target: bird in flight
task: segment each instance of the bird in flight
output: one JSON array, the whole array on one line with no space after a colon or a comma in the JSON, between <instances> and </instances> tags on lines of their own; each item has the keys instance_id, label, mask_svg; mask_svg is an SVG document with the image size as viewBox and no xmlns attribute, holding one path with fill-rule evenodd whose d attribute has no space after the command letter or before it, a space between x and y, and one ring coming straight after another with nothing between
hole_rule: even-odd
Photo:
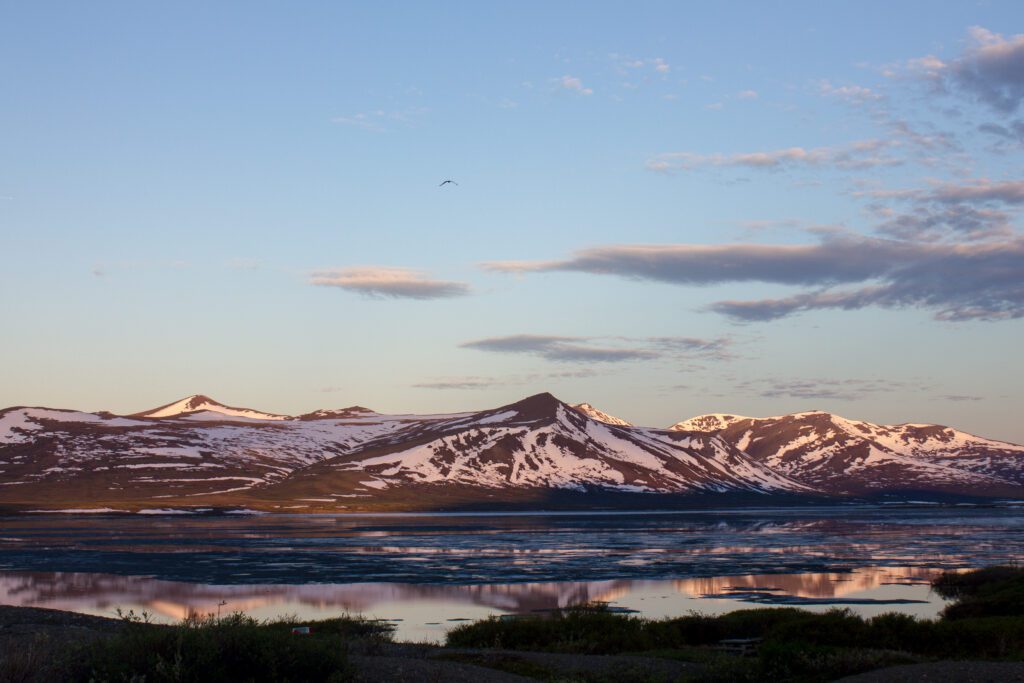
<instances>
[{"instance_id":1,"label":"bird in flight","mask_svg":"<svg viewBox=\"0 0 1024 683\"><path fill-rule=\"evenodd\" d=\"M457 186L459 184L458 183L452 180L448 179L440 183L439 187L443 187L444 185L449 184L449 183Z\"/></svg>"}]
</instances>

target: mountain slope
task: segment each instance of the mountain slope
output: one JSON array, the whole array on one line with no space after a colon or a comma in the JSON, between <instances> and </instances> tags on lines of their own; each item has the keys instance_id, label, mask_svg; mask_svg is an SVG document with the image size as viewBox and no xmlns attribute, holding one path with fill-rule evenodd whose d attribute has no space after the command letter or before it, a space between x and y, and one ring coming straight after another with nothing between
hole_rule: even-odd
<instances>
[{"instance_id":1,"label":"mountain slope","mask_svg":"<svg viewBox=\"0 0 1024 683\"><path fill-rule=\"evenodd\" d=\"M617 417L612 416L596 408L588 403L581 403L570 406L574 409L592 419L608 424L627 427L632 426L630 423Z\"/></svg>"},{"instance_id":2,"label":"mountain slope","mask_svg":"<svg viewBox=\"0 0 1024 683\"><path fill-rule=\"evenodd\" d=\"M203 396L131 418L21 407L0 414L0 503L75 505L245 504L256 507L352 509L389 501L422 506L457 493L464 500L515 499L524 492L553 491L690 494L736 492L758 495L770 492L808 493L807 488L759 464L714 435L689 436L662 430L615 426L594 420L545 393L494 410L450 415L386 416L358 407L282 419L258 419L214 412L221 405Z\"/></svg>"},{"instance_id":3,"label":"mountain slope","mask_svg":"<svg viewBox=\"0 0 1024 683\"><path fill-rule=\"evenodd\" d=\"M156 502L174 500L200 504L208 500L226 501L226 496L279 481L294 471L403 428L419 418L363 414L344 419L297 420L241 418L205 410L158 418L128 417L34 408L13 408L0 412L0 501L75 501L80 502L142 500Z\"/></svg>"},{"instance_id":4,"label":"mountain slope","mask_svg":"<svg viewBox=\"0 0 1024 683\"><path fill-rule=\"evenodd\" d=\"M760 463L805 484L833 494L864 494L889 490L909 490L966 493L981 495L1019 495L1024 481L1024 447L982 438L941 425L880 425L849 419L823 412L809 412L768 418L749 418L727 415L700 416L674 425L671 429L685 433L716 434Z\"/></svg>"},{"instance_id":5,"label":"mountain slope","mask_svg":"<svg viewBox=\"0 0 1024 683\"><path fill-rule=\"evenodd\" d=\"M0 411L0 505L10 509L215 507L244 507L282 511L473 509L501 504L544 507L572 497L574 506L622 505L646 507L686 497L713 496L768 502L786 497L865 496L903 492L1024 498L1024 447L985 439L937 425L876 425L819 412L764 418L720 414L700 416L663 430L612 423L614 419L586 404L569 406L547 393L494 409L446 415L386 415L358 406L288 417L224 405L199 395L133 416L21 407Z\"/></svg>"},{"instance_id":6,"label":"mountain slope","mask_svg":"<svg viewBox=\"0 0 1024 683\"><path fill-rule=\"evenodd\" d=\"M300 472L271 489L276 493L288 490L290 498L320 494L382 498L404 495L410 485L459 486L486 490L489 496L521 489L601 490L637 493L810 492L807 488L757 463L713 435L685 436L662 430L617 427L590 418L546 393L495 410L412 426L348 454L342 454Z\"/></svg>"}]
</instances>

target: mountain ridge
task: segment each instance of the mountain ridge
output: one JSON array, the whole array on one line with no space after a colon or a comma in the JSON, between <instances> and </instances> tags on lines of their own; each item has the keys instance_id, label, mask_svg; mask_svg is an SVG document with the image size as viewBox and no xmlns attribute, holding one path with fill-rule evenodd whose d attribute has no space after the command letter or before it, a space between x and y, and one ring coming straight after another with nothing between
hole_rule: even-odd
<instances>
[{"instance_id":1,"label":"mountain ridge","mask_svg":"<svg viewBox=\"0 0 1024 683\"><path fill-rule=\"evenodd\" d=\"M877 425L816 411L766 418L753 418L721 413L696 416L665 429L630 425L587 404L569 405L546 391L490 410L434 415L386 415L358 406L288 416L229 406L199 394L130 416L17 406L0 411L0 507L19 509L111 507L137 509L174 506L240 506L269 511L324 511L446 509L522 504L539 505L572 496L581 505L658 505L671 500L737 497L767 502L787 498L846 500L910 490L939 495L1024 498L1024 446L978 437L941 425Z\"/></svg>"}]
</instances>

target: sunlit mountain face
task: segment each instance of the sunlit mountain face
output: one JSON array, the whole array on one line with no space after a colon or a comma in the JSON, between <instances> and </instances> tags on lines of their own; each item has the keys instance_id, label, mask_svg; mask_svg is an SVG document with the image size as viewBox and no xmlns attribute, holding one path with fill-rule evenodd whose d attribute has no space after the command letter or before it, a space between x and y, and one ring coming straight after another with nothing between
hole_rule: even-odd
<instances>
[{"instance_id":1,"label":"sunlit mountain face","mask_svg":"<svg viewBox=\"0 0 1024 683\"><path fill-rule=\"evenodd\" d=\"M11 408L0 412L0 505L19 511L198 512L227 508L279 512L337 512L367 510L454 510L493 507L628 507L720 503L758 504L886 497L983 499L1024 497L1024 447L979 437L938 425L877 425L817 411L764 419L715 414L691 418L666 429L630 425L587 404L569 406L548 393L489 410L441 415L383 415L359 406L314 412L294 417L229 406L198 395L129 416L38 408Z\"/></svg>"}]
</instances>

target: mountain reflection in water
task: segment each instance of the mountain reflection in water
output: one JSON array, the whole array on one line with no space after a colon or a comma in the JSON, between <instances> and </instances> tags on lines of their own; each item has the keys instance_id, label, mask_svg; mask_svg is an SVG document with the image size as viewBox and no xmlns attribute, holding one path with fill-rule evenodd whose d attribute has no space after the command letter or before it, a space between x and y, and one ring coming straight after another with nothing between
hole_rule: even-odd
<instances>
[{"instance_id":1,"label":"mountain reflection in water","mask_svg":"<svg viewBox=\"0 0 1024 683\"><path fill-rule=\"evenodd\" d=\"M352 612L397 621L399 638L437 639L458 619L478 619L492 614L536 612L599 600L652 617L677 616L693 610L712 613L760 605L792 604L817 610L836 604L866 615L892 611L931 616L943 606L927 584L938 571L1024 560L1024 515L1014 509L956 508L921 509L839 506L829 508L693 511L675 513L451 515L235 516L50 515L0 517L0 602L109 614L117 607L149 611L167 621L195 612L216 612L218 603L265 619L291 613L306 619Z\"/></svg>"},{"instance_id":2,"label":"mountain reflection in water","mask_svg":"<svg viewBox=\"0 0 1024 683\"><path fill-rule=\"evenodd\" d=\"M855 599L852 610L869 615L895 610L893 600L915 601L898 605L900 611L933 617L945 603L930 591L928 583L938 570L904 567L867 567L844 573L771 574L668 580L628 580L470 585L406 584L382 583L272 585L212 585L96 573L8 572L0 574L0 603L110 615L118 608L148 611L158 621L175 621L192 614L217 613L222 602L226 611L242 611L265 619L288 614L310 619L347 614L360 614L375 618L395 620L399 639L438 639L458 619L476 619L495 614L532 614L599 601L653 617L676 616L692 611L719 613L751 606L741 597L730 597L730 593L745 594L747 590L771 591L780 596L821 599Z\"/></svg>"}]
</instances>

